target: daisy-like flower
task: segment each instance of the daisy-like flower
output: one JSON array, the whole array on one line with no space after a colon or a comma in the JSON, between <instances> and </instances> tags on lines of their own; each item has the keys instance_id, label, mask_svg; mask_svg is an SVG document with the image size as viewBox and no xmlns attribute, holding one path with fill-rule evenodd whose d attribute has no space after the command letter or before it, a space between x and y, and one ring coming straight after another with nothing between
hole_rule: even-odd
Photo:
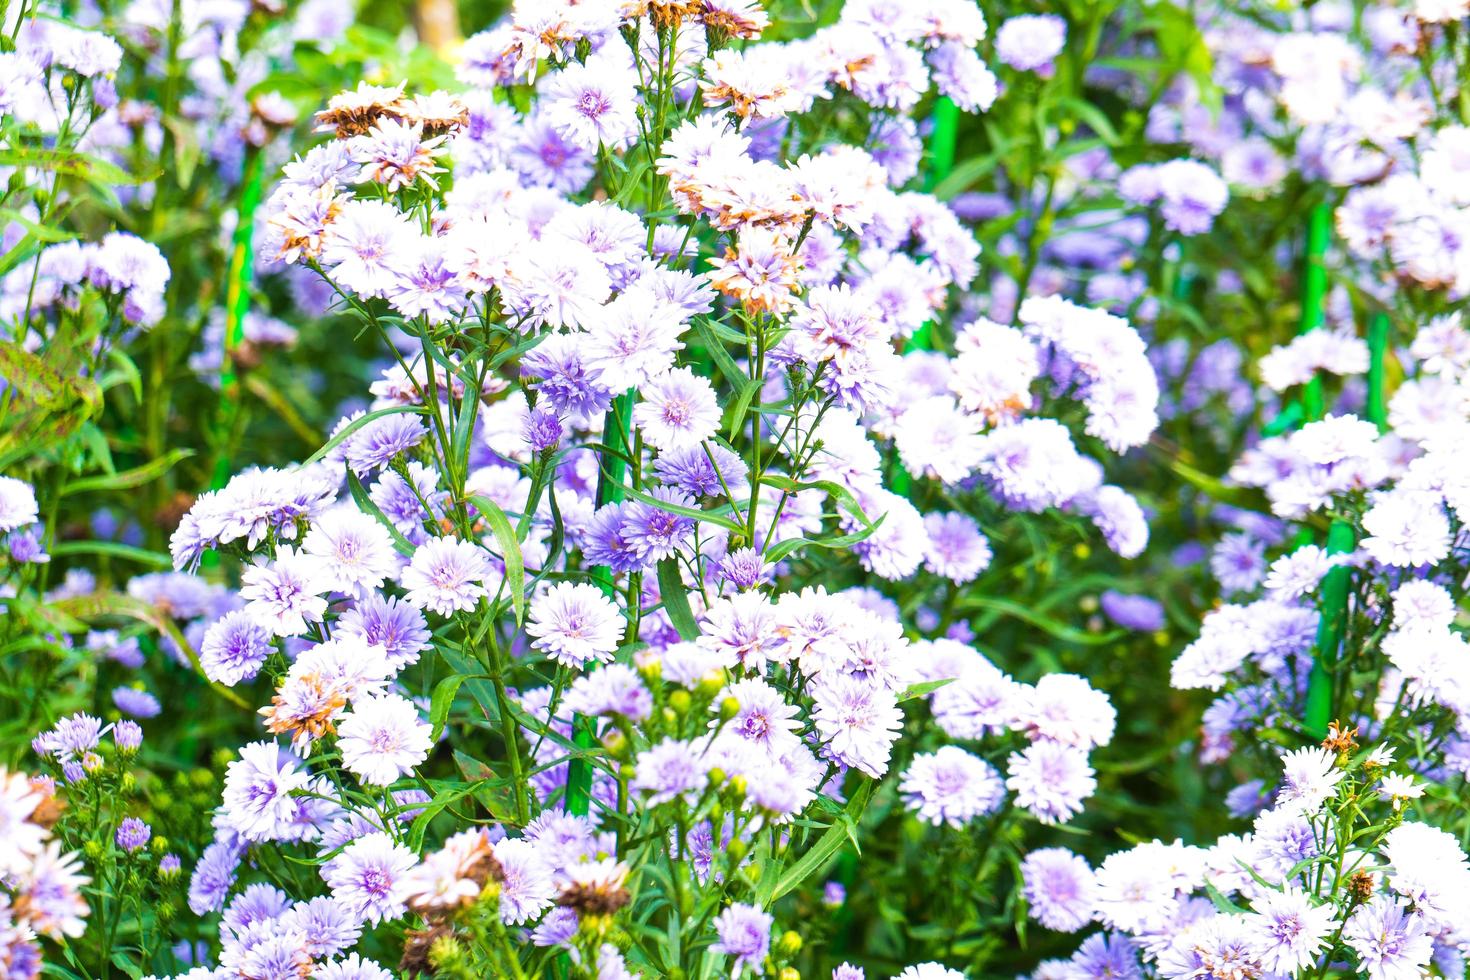
<instances>
[{"instance_id":1,"label":"daisy-like flower","mask_svg":"<svg viewBox=\"0 0 1470 980\"><path fill-rule=\"evenodd\" d=\"M7 532L36 523L38 519L38 507L34 492L31 486L23 481L12 477L0 476L0 532Z\"/></svg>"},{"instance_id":2,"label":"daisy-like flower","mask_svg":"<svg viewBox=\"0 0 1470 980\"><path fill-rule=\"evenodd\" d=\"M824 673L811 688L814 703L812 721L821 740L823 754L834 761L859 770L874 778L881 778L888 769L890 750L902 725L903 714L892 691L863 680L839 674Z\"/></svg>"},{"instance_id":3,"label":"daisy-like flower","mask_svg":"<svg viewBox=\"0 0 1470 980\"><path fill-rule=\"evenodd\" d=\"M552 586L532 600L526 632L534 638L532 646L545 652L557 662L570 667L582 667L590 661L607 662L621 642L625 623L617 608L594 584L562 582Z\"/></svg>"},{"instance_id":4,"label":"daisy-like flower","mask_svg":"<svg viewBox=\"0 0 1470 980\"><path fill-rule=\"evenodd\" d=\"M800 742L796 732L801 727L796 707L786 702L780 692L760 678L745 678L728 685L711 705L711 711L722 712L723 702L732 701L737 707L727 721L711 720L710 727L758 746L776 756L784 755Z\"/></svg>"},{"instance_id":5,"label":"daisy-like flower","mask_svg":"<svg viewBox=\"0 0 1470 980\"><path fill-rule=\"evenodd\" d=\"M1381 798L1392 801L1393 809L1400 809L1404 800L1421 798L1425 792L1425 787L1414 779L1411 775L1399 773L1390 773L1383 776L1377 791Z\"/></svg>"},{"instance_id":6,"label":"daisy-like flower","mask_svg":"<svg viewBox=\"0 0 1470 980\"><path fill-rule=\"evenodd\" d=\"M687 368L677 368L651 380L641 392L642 400L634 407L633 418L648 443L661 451L695 447L719 431L720 409L713 389L708 380L695 374Z\"/></svg>"},{"instance_id":7,"label":"daisy-like flower","mask_svg":"<svg viewBox=\"0 0 1470 980\"><path fill-rule=\"evenodd\" d=\"M784 313L792 308L798 284L798 264L791 250L791 243L785 236L764 228L750 227L741 232L737 248L728 250L724 256L709 259L711 270L706 274L712 286L720 292L737 300L752 314L763 312Z\"/></svg>"},{"instance_id":8,"label":"daisy-like flower","mask_svg":"<svg viewBox=\"0 0 1470 980\"><path fill-rule=\"evenodd\" d=\"M597 319L589 326L582 357L584 368L597 373L597 384L611 391L633 387L642 388L652 379L670 370L674 363L674 353L684 346L678 338L686 326L681 310L644 290L629 290L602 309Z\"/></svg>"},{"instance_id":9,"label":"daisy-like flower","mask_svg":"<svg viewBox=\"0 0 1470 980\"><path fill-rule=\"evenodd\" d=\"M9 772L0 767L0 875L10 876L19 872L42 850L47 834L45 828L29 819L45 798L32 785L25 773Z\"/></svg>"},{"instance_id":10,"label":"daisy-like flower","mask_svg":"<svg viewBox=\"0 0 1470 980\"><path fill-rule=\"evenodd\" d=\"M1392 896L1380 895L1355 911L1349 919L1343 933L1343 939L1358 956L1360 968L1371 980L1407 980L1422 976L1433 955L1434 941L1428 930L1423 916L1407 911L1403 902Z\"/></svg>"},{"instance_id":11,"label":"daisy-like flower","mask_svg":"<svg viewBox=\"0 0 1470 980\"><path fill-rule=\"evenodd\" d=\"M1065 932L1075 932L1091 922L1094 910L1096 889L1093 870L1083 858L1063 848L1053 847L1036 850L1027 855L1021 866L1024 892L1028 905L1029 914L1047 928Z\"/></svg>"},{"instance_id":12,"label":"daisy-like flower","mask_svg":"<svg viewBox=\"0 0 1470 980\"><path fill-rule=\"evenodd\" d=\"M384 580L396 572L398 560L389 531L377 520L356 510L339 508L322 515L313 525L303 541L303 552L318 559L323 581L334 591L361 598L380 587Z\"/></svg>"},{"instance_id":13,"label":"daisy-like flower","mask_svg":"<svg viewBox=\"0 0 1470 980\"><path fill-rule=\"evenodd\" d=\"M754 906L736 902L724 910L713 922L719 940L711 947L712 951L733 957L732 971L737 974L748 968L759 970L770 948L770 934L774 921L771 915Z\"/></svg>"},{"instance_id":14,"label":"daisy-like flower","mask_svg":"<svg viewBox=\"0 0 1470 980\"><path fill-rule=\"evenodd\" d=\"M1054 60L1064 48L1067 34L1066 22L1057 15L1022 15L1008 18L998 30L995 38L996 54L1004 63L1018 70L1049 74Z\"/></svg>"},{"instance_id":15,"label":"daisy-like flower","mask_svg":"<svg viewBox=\"0 0 1470 980\"><path fill-rule=\"evenodd\" d=\"M386 833L374 832L359 838L351 843L336 857L323 867L323 877L332 891L332 897L360 918L375 925L383 921L397 919L404 914L411 885L410 871L417 865L417 858L411 850L394 842Z\"/></svg>"},{"instance_id":16,"label":"daisy-like flower","mask_svg":"<svg viewBox=\"0 0 1470 980\"><path fill-rule=\"evenodd\" d=\"M494 849L494 855L501 868L500 916L507 924L521 924L530 920L549 907L556 890L552 870L536 845L522 839L509 839L498 842Z\"/></svg>"},{"instance_id":17,"label":"daisy-like flower","mask_svg":"<svg viewBox=\"0 0 1470 980\"><path fill-rule=\"evenodd\" d=\"M435 612L446 617L457 611L472 612L480 599L488 594L486 581L493 573L487 553L476 544L449 537L432 539L414 551L410 564L401 577L401 583L407 591L406 600L417 607Z\"/></svg>"},{"instance_id":18,"label":"daisy-like flower","mask_svg":"<svg viewBox=\"0 0 1470 980\"><path fill-rule=\"evenodd\" d=\"M1084 749L1042 739L1021 752L1010 754L1006 787L1016 794L1016 805L1028 810L1042 822L1050 824L1063 822L1081 811L1083 802L1096 790L1096 780Z\"/></svg>"},{"instance_id":19,"label":"daisy-like flower","mask_svg":"<svg viewBox=\"0 0 1470 980\"><path fill-rule=\"evenodd\" d=\"M247 600L246 612L271 629L278 636L299 636L307 632L309 622L320 622L327 608L327 602L322 596L330 587L316 558L297 551L288 545L280 548L273 563L260 559L241 573L240 597Z\"/></svg>"},{"instance_id":20,"label":"daisy-like flower","mask_svg":"<svg viewBox=\"0 0 1470 980\"><path fill-rule=\"evenodd\" d=\"M208 678L212 681L230 686L253 679L273 651L274 632L243 610L236 610L228 613L209 627L200 643L199 652L201 666Z\"/></svg>"},{"instance_id":21,"label":"daisy-like flower","mask_svg":"<svg viewBox=\"0 0 1470 980\"><path fill-rule=\"evenodd\" d=\"M323 237L321 259L337 285L365 297L381 297L395 280L391 265L402 253L413 233L406 216L391 205L381 201L354 200L343 204L335 220L327 227Z\"/></svg>"},{"instance_id":22,"label":"daisy-like flower","mask_svg":"<svg viewBox=\"0 0 1470 980\"><path fill-rule=\"evenodd\" d=\"M1246 921L1250 946L1265 968L1273 973L1291 975L1315 963L1336 923L1333 906L1329 905L1315 906L1308 895L1296 886L1290 885L1282 892L1266 891L1252 901L1253 909Z\"/></svg>"},{"instance_id":23,"label":"daisy-like flower","mask_svg":"<svg viewBox=\"0 0 1470 980\"><path fill-rule=\"evenodd\" d=\"M393 974L373 960L364 958L355 952L342 959L325 963L317 968L311 975L314 980L393 980Z\"/></svg>"},{"instance_id":24,"label":"daisy-like flower","mask_svg":"<svg viewBox=\"0 0 1470 980\"><path fill-rule=\"evenodd\" d=\"M434 158L444 145L445 136L437 136L424 139L422 123L408 123L393 119L384 119L365 135L354 138L350 146L353 159L363 166L357 178L362 182L370 181L384 185L390 193L422 180L432 187L437 187L436 174L444 172L444 168L434 164Z\"/></svg>"},{"instance_id":25,"label":"daisy-like flower","mask_svg":"<svg viewBox=\"0 0 1470 980\"><path fill-rule=\"evenodd\" d=\"M924 821L937 826L944 823L957 829L977 817L994 811L1005 797L1005 790L1000 776L989 763L955 746L945 746L934 752L917 756L901 779L900 790L906 805Z\"/></svg>"},{"instance_id":26,"label":"daisy-like flower","mask_svg":"<svg viewBox=\"0 0 1470 980\"><path fill-rule=\"evenodd\" d=\"M665 739L638 754L635 766L635 777L630 786L635 790L648 793L648 806L656 806L678 799L686 799L686 794L702 789L706 783L706 768L701 763L701 748L689 742L673 739Z\"/></svg>"},{"instance_id":27,"label":"daisy-like flower","mask_svg":"<svg viewBox=\"0 0 1470 980\"><path fill-rule=\"evenodd\" d=\"M607 53L599 53L588 58L585 64L572 63L549 77L540 90L540 105L546 121L568 140L588 150L596 150L600 144L615 149L626 146L637 134L635 75L626 58Z\"/></svg>"},{"instance_id":28,"label":"daisy-like flower","mask_svg":"<svg viewBox=\"0 0 1470 980\"><path fill-rule=\"evenodd\" d=\"M223 792L224 820L243 838L254 841L290 839L290 826L296 816L296 801L290 794L307 786L308 775L300 766L300 759L271 740L245 745L240 751L240 758L228 765Z\"/></svg>"},{"instance_id":29,"label":"daisy-like flower","mask_svg":"<svg viewBox=\"0 0 1470 980\"><path fill-rule=\"evenodd\" d=\"M386 786L407 774L426 759L432 747L431 726L421 719L417 708L407 700L392 693L355 701L351 712L343 717L338 725L337 747L342 754L343 765L369 785Z\"/></svg>"},{"instance_id":30,"label":"daisy-like flower","mask_svg":"<svg viewBox=\"0 0 1470 980\"><path fill-rule=\"evenodd\" d=\"M1284 769L1281 787L1277 799L1278 808L1294 812L1308 813L1316 810L1333 794L1336 786L1347 774L1336 766L1336 755L1327 749L1308 747L1285 754L1282 759Z\"/></svg>"}]
</instances>

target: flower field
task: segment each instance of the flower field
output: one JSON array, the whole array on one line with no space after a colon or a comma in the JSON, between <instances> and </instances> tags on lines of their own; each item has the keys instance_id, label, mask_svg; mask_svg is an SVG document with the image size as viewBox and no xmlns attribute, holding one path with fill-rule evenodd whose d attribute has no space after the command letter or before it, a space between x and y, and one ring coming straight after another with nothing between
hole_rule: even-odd
<instances>
[{"instance_id":1,"label":"flower field","mask_svg":"<svg viewBox=\"0 0 1470 980\"><path fill-rule=\"evenodd\" d=\"M1465 979L1470 946L1470 217L1470 0L516 0L7 0L0 36L0 980L475 980L985 980Z\"/></svg>"}]
</instances>

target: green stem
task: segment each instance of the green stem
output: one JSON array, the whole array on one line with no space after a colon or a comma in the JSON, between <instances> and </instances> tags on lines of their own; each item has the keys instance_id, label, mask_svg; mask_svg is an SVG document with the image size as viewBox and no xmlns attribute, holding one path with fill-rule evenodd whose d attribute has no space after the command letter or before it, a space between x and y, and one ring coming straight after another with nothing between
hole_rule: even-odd
<instances>
[{"instance_id":1,"label":"green stem","mask_svg":"<svg viewBox=\"0 0 1470 980\"><path fill-rule=\"evenodd\" d=\"M1368 420L1378 426L1380 432L1387 431L1387 398L1385 368L1391 325L1388 315L1380 311L1371 316L1368 329L1368 340L1370 359L1367 377L1368 392L1366 409Z\"/></svg>"},{"instance_id":2,"label":"green stem","mask_svg":"<svg viewBox=\"0 0 1470 980\"><path fill-rule=\"evenodd\" d=\"M220 408L216 428L216 449L211 484L214 489L222 488L228 480L232 468L231 447L234 441L234 431L240 412L241 385L236 366L235 353L243 340L245 319L250 306L250 288L253 278L253 239L254 217L262 197L264 172L263 154L256 148L247 151L227 282L226 303L227 320L220 376Z\"/></svg>"},{"instance_id":3,"label":"green stem","mask_svg":"<svg viewBox=\"0 0 1470 980\"><path fill-rule=\"evenodd\" d=\"M624 457L631 455L631 415L635 395L632 389L616 397L604 420L602 438L604 444L614 451L603 455L600 461L600 474L597 488L596 503L598 508L622 501L627 462ZM569 761L565 803L567 812L578 815L587 815L590 803L591 766L586 759L579 756ZM573 741L579 750L587 750L593 747L595 740L590 721L580 715L573 715ZM608 566L597 566L592 571L594 581L609 595L613 594L612 572Z\"/></svg>"}]
</instances>

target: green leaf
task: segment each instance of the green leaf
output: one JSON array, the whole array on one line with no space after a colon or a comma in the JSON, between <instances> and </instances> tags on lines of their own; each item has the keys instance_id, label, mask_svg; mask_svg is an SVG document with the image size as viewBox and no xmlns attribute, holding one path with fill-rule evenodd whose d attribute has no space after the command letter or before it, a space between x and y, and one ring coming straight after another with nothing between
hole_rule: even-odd
<instances>
[{"instance_id":1,"label":"green leaf","mask_svg":"<svg viewBox=\"0 0 1470 980\"><path fill-rule=\"evenodd\" d=\"M689 602L686 588L682 580L676 559L670 557L657 562L657 578L664 609L682 640L691 641L698 637L701 632L696 622Z\"/></svg>"},{"instance_id":2,"label":"green leaf","mask_svg":"<svg viewBox=\"0 0 1470 980\"><path fill-rule=\"evenodd\" d=\"M925 697L933 692L954 682L955 678L944 678L935 680L920 682L908 685L899 695L897 699L899 703Z\"/></svg>"},{"instance_id":3,"label":"green leaf","mask_svg":"<svg viewBox=\"0 0 1470 980\"><path fill-rule=\"evenodd\" d=\"M799 887L801 883L822 869L828 861L848 842L856 843L855 833L858 821L878 781L865 778L848 803L843 812L796 862L777 878L766 868L757 888L758 904L762 909Z\"/></svg>"},{"instance_id":4,"label":"green leaf","mask_svg":"<svg viewBox=\"0 0 1470 980\"><path fill-rule=\"evenodd\" d=\"M623 492L626 496L662 510L688 517L696 521L714 524L733 532L740 532L744 530L737 522L716 512L682 505L659 499L631 487L622 487Z\"/></svg>"},{"instance_id":5,"label":"green leaf","mask_svg":"<svg viewBox=\"0 0 1470 980\"><path fill-rule=\"evenodd\" d=\"M66 557L80 555L98 555L130 561L163 570L172 568L172 560L169 555L117 542L83 540L85 541L63 541L51 546L50 553L53 557Z\"/></svg>"},{"instance_id":6,"label":"green leaf","mask_svg":"<svg viewBox=\"0 0 1470 980\"><path fill-rule=\"evenodd\" d=\"M349 490L354 500L362 511L377 519L389 532L395 543L395 549L405 556L411 556L415 548L387 517L371 498L363 485L351 468L347 466L346 473Z\"/></svg>"},{"instance_id":7,"label":"green leaf","mask_svg":"<svg viewBox=\"0 0 1470 980\"><path fill-rule=\"evenodd\" d=\"M1043 631L1060 641L1092 646L1106 645L1115 642L1125 631L1116 630L1105 633L1090 633L1052 619L1016 602L1001 598L981 596L968 596L957 604L961 611L980 609L990 610L1019 619Z\"/></svg>"},{"instance_id":8,"label":"green leaf","mask_svg":"<svg viewBox=\"0 0 1470 980\"><path fill-rule=\"evenodd\" d=\"M858 531L831 537L803 537L788 539L778 543L766 551L764 559L772 563L778 562L795 553L808 547L816 547L826 549L845 549L870 537L882 524L887 515L872 524Z\"/></svg>"},{"instance_id":9,"label":"green leaf","mask_svg":"<svg viewBox=\"0 0 1470 980\"><path fill-rule=\"evenodd\" d=\"M470 675L456 673L444 678L437 683L431 695L429 718L432 727L431 741L437 741L442 733L454 701L461 685L472 677L481 675Z\"/></svg>"},{"instance_id":10,"label":"green leaf","mask_svg":"<svg viewBox=\"0 0 1470 980\"><path fill-rule=\"evenodd\" d=\"M80 493L132 489L149 484L169 471L177 462L195 455L193 449L177 448L162 456L138 467L109 475L84 478L63 484L59 491L61 497Z\"/></svg>"},{"instance_id":11,"label":"green leaf","mask_svg":"<svg viewBox=\"0 0 1470 980\"><path fill-rule=\"evenodd\" d=\"M366 425L380 418L396 414L425 414L423 406L393 406L370 412L354 420L330 438L327 442L301 465L309 465L320 460Z\"/></svg>"},{"instance_id":12,"label":"green leaf","mask_svg":"<svg viewBox=\"0 0 1470 980\"><path fill-rule=\"evenodd\" d=\"M125 594L110 592L99 592L56 601L53 605L64 613L85 621L89 621L109 616L130 618L146 623L162 634L166 634L184 655L196 672L217 695L250 712L252 706L230 688L208 680L205 676L197 654L172 619L164 611L149 603Z\"/></svg>"},{"instance_id":13,"label":"green leaf","mask_svg":"<svg viewBox=\"0 0 1470 980\"><path fill-rule=\"evenodd\" d=\"M481 495L472 495L468 499L483 515L497 540L505 567L505 583L510 592L517 625L524 624L526 600L525 574L519 539L505 512L493 501Z\"/></svg>"}]
</instances>

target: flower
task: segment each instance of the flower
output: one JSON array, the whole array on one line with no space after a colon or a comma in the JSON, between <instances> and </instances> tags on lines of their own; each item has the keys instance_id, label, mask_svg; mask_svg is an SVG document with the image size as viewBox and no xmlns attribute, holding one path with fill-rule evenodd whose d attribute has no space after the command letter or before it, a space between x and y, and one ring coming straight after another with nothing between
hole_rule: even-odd
<instances>
[{"instance_id":1,"label":"flower","mask_svg":"<svg viewBox=\"0 0 1470 980\"><path fill-rule=\"evenodd\" d=\"M1046 740L1034 743L1021 752L1009 755L1006 787L1016 794L1016 804L1029 811L1044 823L1060 823L1080 812L1083 802L1096 789L1096 780L1084 749Z\"/></svg>"},{"instance_id":2,"label":"flower","mask_svg":"<svg viewBox=\"0 0 1470 980\"><path fill-rule=\"evenodd\" d=\"M673 450L696 447L719 430L720 413L713 389L709 382L686 368L677 368L649 381L641 393L642 399L633 409L633 419L649 444L660 450Z\"/></svg>"},{"instance_id":3,"label":"flower","mask_svg":"<svg viewBox=\"0 0 1470 980\"><path fill-rule=\"evenodd\" d=\"M580 667L590 662L607 662L622 641L624 621L616 606L594 584L561 582L549 588L532 600L526 632L534 638L531 646L547 652L553 660L570 667Z\"/></svg>"},{"instance_id":4,"label":"flower","mask_svg":"<svg viewBox=\"0 0 1470 980\"><path fill-rule=\"evenodd\" d=\"M900 790L906 805L924 821L937 826L943 822L957 829L974 818L994 811L1005 797L1004 784L993 766L955 746L945 746L934 752L917 756L902 776Z\"/></svg>"},{"instance_id":5,"label":"flower","mask_svg":"<svg viewBox=\"0 0 1470 980\"><path fill-rule=\"evenodd\" d=\"M1029 853L1021 864L1024 894L1028 905L1028 913L1047 928L1065 932L1075 932L1092 921L1096 890L1093 870L1083 858L1063 848L1054 847L1040 849Z\"/></svg>"},{"instance_id":6,"label":"flower","mask_svg":"<svg viewBox=\"0 0 1470 980\"><path fill-rule=\"evenodd\" d=\"M323 580L331 589L350 595L363 596L380 587L385 579L397 572L398 560L390 533L377 519L353 510L338 509L322 515L307 534L303 542L303 552L318 558Z\"/></svg>"},{"instance_id":7,"label":"flower","mask_svg":"<svg viewBox=\"0 0 1470 980\"><path fill-rule=\"evenodd\" d=\"M1407 911L1403 902L1392 896L1380 895L1355 911L1348 920L1342 938L1358 957L1361 970L1372 980L1402 980L1422 976L1433 954L1434 943L1422 916Z\"/></svg>"},{"instance_id":8,"label":"flower","mask_svg":"<svg viewBox=\"0 0 1470 980\"><path fill-rule=\"evenodd\" d=\"M737 973L747 968L759 971L770 947L770 934L773 924L773 917L754 906L741 903L733 903L717 916L713 923L719 939L711 948L714 952L726 954L734 958L733 968Z\"/></svg>"},{"instance_id":9,"label":"flower","mask_svg":"<svg viewBox=\"0 0 1470 980\"><path fill-rule=\"evenodd\" d=\"M375 832L361 837L347 845L340 854L323 867L323 877L332 891L332 897L358 917L375 925L385 920L396 919L404 915L409 887L408 873L417 863L417 858L408 848L396 843L385 833Z\"/></svg>"},{"instance_id":10,"label":"flower","mask_svg":"<svg viewBox=\"0 0 1470 980\"><path fill-rule=\"evenodd\" d=\"M253 679L273 651L273 633L268 627L257 621L253 615L242 610L228 612L208 628L201 642L199 652L201 666L208 680L229 686Z\"/></svg>"},{"instance_id":11,"label":"flower","mask_svg":"<svg viewBox=\"0 0 1470 980\"><path fill-rule=\"evenodd\" d=\"M415 550L408 567L402 574L401 583L407 591L405 598L413 605L447 617L456 612L472 612L481 598L489 594L486 581L493 573L487 552L476 544L448 537L432 539Z\"/></svg>"},{"instance_id":12,"label":"flower","mask_svg":"<svg viewBox=\"0 0 1470 980\"><path fill-rule=\"evenodd\" d=\"M1334 910L1331 905L1314 905L1310 897L1297 886L1289 886L1281 892L1265 891L1252 902L1252 912L1247 918L1247 927L1252 950L1269 972L1292 975L1316 962L1336 924Z\"/></svg>"},{"instance_id":13,"label":"flower","mask_svg":"<svg viewBox=\"0 0 1470 980\"><path fill-rule=\"evenodd\" d=\"M7 532L35 523L38 519L38 507L34 492L30 485L16 478L0 475L0 533Z\"/></svg>"},{"instance_id":14,"label":"flower","mask_svg":"<svg viewBox=\"0 0 1470 980\"><path fill-rule=\"evenodd\" d=\"M551 76L541 88L541 104L546 120L562 137L588 150L596 150L600 144L616 149L628 145L637 135L635 76L627 58L614 56L605 49L580 64L573 62Z\"/></svg>"},{"instance_id":15,"label":"flower","mask_svg":"<svg viewBox=\"0 0 1470 980\"><path fill-rule=\"evenodd\" d=\"M995 37L996 54L1002 62L1019 71L1033 71L1049 75L1052 62L1064 48L1067 31L1066 22L1060 17L1053 15L1021 15L1008 18L998 30Z\"/></svg>"},{"instance_id":16,"label":"flower","mask_svg":"<svg viewBox=\"0 0 1470 980\"><path fill-rule=\"evenodd\" d=\"M549 906L556 890L551 868L545 860L537 846L524 840L504 840L495 844L494 855L502 870L500 900L500 916L505 923L520 924L533 918Z\"/></svg>"},{"instance_id":17,"label":"flower","mask_svg":"<svg viewBox=\"0 0 1470 980\"><path fill-rule=\"evenodd\" d=\"M129 817L121 821L115 835L116 844L126 852L136 852L146 845L151 836L151 828L139 818Z\"/></svg>"},{"instance_id":18,"label":"flower","mask_svg":"<svg viewBox=\"0 0 1470 980\"><path fill-rule=\"evenodd\" d=\"M223 791L224 819L240 836L252 841L288 839L296 813L296 802L290 794L307 786L308 774L302 769L298 758L272 741L260 741L244 746L240 751L240 758L228 765Z\"/></svg>"},{"instance_id":19,"label":"flower","mask_svg":"<svg viewBox=\"0 0 1470 980\"><path fill-rule=\"evenodd\" d=\"M386 786L407 774L426 759L432 746L431 726L420 718L418 710L410 701L393 694L358 699L339 724L337 744L344 766L369 785Z\"/></svg>"},{"instance_id":20,"label":"flower","mask_svg":"<svg viewBox=\"0 0 1470 980\"><path fill-rule=\"evenodd\" d=\"M822 753L840 764L856 768L874 778L881 778L888 768L890 750L902 725L903 715L891 690L848 676L823 674L811 687L813 702L811 717L822 744Z\"/></svg>"},{"instance_id":21,"label":"flower","mask_svg":"<svg viewBox=\"0 0 1470 980\"><path fill-rule=\"evenodd\" d=\"M241 573L240 597L247 600L246 611L259 622L266 625L278 636L299 636L307 632L309 622L320 622L327 608L327 602L320 595L330 589L317 559L284 545L278 551L274 561L259 559Z\"/></svg>"},{"instance_id":22,"label":"flower","mask_svg":"<svg viewBox=\"0 0 1470 980\"><path fill-rule=\"evenodd\" d=\"M635 776L629 788L649 794L648 805L655 806L678 799L683 800L686 794L702 788L705 784L706 768L701 764L699 747L688 742L672 739L665 739L638 754L635 764Z\"/></svg>"},{"instance_id":23,"label":"flower","mask_svg":"<svg viewBox=\"0 0 1470 980\"><path fill-rule=\"evenodd\" d=\"M1282 783L1276 800L1278 808L1295 812L1308 813L1315 811L1332 795L1336 786L1346 775L1344 770L1336 767L1336 754L1324 748L1308 747L1286 753L1282 758L1284 769Z\"/></svg>"}]
</instances>

